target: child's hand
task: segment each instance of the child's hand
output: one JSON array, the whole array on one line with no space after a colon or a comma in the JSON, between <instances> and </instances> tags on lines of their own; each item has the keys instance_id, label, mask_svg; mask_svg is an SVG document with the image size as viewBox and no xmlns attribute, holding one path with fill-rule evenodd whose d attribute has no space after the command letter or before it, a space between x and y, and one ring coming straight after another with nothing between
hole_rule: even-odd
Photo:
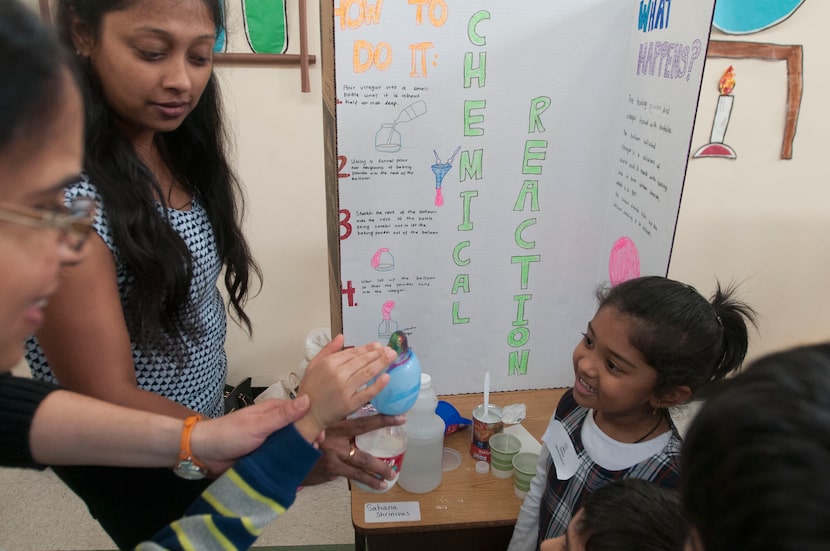
<instances>
[{"instance_id":1,"label":"child's hand","mask_svg":"<svg viewBox=\"0 0 830 551\"><path fill-rule=\"evenodd\" d=\"M240 409L216 419L204 420L194 426L191 437L191 445L194 455L206 464L210 476L218 476L226 470L239 458L251 452L261 445L270 434L300 419L308 412L310 404L307 397L294 400L270 399Z\"/></svg>"},{"instance_id":2,"label":"child's hand","mask_svg":"<svg viewBox=\"0 0 830 551\"><path fill-rule=\"evenodd\" d=\"M395 351L376 342L343 350L344 337L339 334L319 352L308 365L299 390L299 395L308 394L311 404L309 412L299 421L295 425L302 435L311 442L328 426L342 419L366 403L385 387L389 380L389 374L381 374L371 386L364 386L382 371L396 356Z\"/></svg>"}]
</instances>

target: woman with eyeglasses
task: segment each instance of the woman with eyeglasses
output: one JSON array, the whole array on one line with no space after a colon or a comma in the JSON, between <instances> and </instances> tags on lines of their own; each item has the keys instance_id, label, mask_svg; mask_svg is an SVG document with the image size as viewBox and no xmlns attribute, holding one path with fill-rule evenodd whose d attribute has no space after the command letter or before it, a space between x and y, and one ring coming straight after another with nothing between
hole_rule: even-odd
<instances>
[{"instance_id":1,"label":"woman with eyeglasses","mask_svg":"<svg viewBox=\"0 0 830 551\"><path fill-rule=\"evenodd\" d=\"M183 424L181 417L131 409L68 391L49 383L12 376L10 370L21 360L24 340L43 323L49 301L55 296L64 269L86 263L94 216L91 202L81 196L64 203L65 188L76 185L83 155L83 107L72 65L51 33L17 0L0 2L0 73L15 76L0 81L0 334L0 466L42 468L46 465L111 465L166 468L188 477L221 476L189 507L188 516L163 529L141 548L204 548L205 539L224 538L241 548L248 548L262 527L293 502L295 491L321 454L314 447L326 427L358 408L383 388L389 377L382 374L373 385L366 386L396 355L391 349L375 344L344 350L328 345L310 364L296 400L268 400L215 420L201 420L193 415Z\"/></svg>"},{"instance_id":2,"label":"woman with eyeglasses","mask_svg":"<svg viewBox=\"0 0 830 551\"><path fill-rule=\"evenodd\" d=\"M213 46L222 22L220 0L118 0L59 0L55 6L60 39L78 57L87 112L85 120L85 151L81 181L67 187L67 200L91 199L96 205L92 234L88 240L85 261L62 270L60 290L48 301L46 322L27 343L26 357L35 378L121 405L183 418L191 416L216 417L222 415L227 366L225 353L226 307L238 322L251 329L243 306L259 275L241 231L242 203L238 184L227 160L218 85L212 66ZM87 503L91 513L118 544L127 548L177 517L204 488L204 481L181 480L168 470L151 471L108 468L70 467L55 469L59 477ZM321 447L323 458L304 483L309 484L345 475L379 488L393 474L386 464L350 447L349 435L386 424L401 424L402 419L374 416L358 422L343 421L330 429ZM216 283L222 278L227 307Z\"/></svg>"}]
</instances>

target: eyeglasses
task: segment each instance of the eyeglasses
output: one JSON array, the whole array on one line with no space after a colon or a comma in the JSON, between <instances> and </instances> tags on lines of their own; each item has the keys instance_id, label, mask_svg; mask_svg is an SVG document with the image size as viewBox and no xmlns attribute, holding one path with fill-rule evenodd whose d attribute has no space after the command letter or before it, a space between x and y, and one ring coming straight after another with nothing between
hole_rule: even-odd
<instances>
[{"instance_id":1,"label":"eyeglasses","mask_svg":"<svg viewBox=\"0 0 830 551\"><path fill-rule=\"evenodd\" d=\"M95 205L94 201L85 197L80 197L72 200L64 214L10 203L0 202L0 220L36 227L45 227L60 231L71 249L78 252L91 234Z\"/></svg>"}]
</instances>

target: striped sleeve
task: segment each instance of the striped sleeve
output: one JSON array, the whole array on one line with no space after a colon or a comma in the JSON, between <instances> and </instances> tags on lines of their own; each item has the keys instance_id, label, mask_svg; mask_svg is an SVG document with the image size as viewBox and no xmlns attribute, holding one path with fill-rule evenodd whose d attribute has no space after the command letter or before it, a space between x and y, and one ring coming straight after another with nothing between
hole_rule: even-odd
<instances>
[{"instance_id":1,"label":"striped sleeve","mask_svg":"<svg viewBox=\"0 0 830 551\"><path fill-rule=\"evenodd\" d=\"M255 452L244 458L207 488L188 510L183 518L172 523L157 533L152 540L139 545L136 551L181 550L216 550L247 549L253 544L265 526L286 510L293 503L297 489L321 455L299 435L292 424L273 434Z\"/></svg>"}]
</instances>

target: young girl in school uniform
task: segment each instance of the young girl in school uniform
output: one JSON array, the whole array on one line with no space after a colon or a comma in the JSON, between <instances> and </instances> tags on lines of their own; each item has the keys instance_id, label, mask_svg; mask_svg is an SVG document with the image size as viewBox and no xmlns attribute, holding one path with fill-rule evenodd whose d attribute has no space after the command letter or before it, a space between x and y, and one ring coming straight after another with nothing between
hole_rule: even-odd
<instances>
[{"instance_id":1,"label":"young girl in school uniform","mask_svg":"<svg viewBox=\"0 0 830 551\"><path fill-rule=\"evenodd\" d=\"M543 437L543 448L529 492L523 503L508 550L537 550L538 542L562 535L586 495L614 480L638 477L668 488L677 487L680 477L678 468L681 440L667 408L691 399L704 384L723 377L740 367L748 347L747 321L754 323L754 310L734 298L734 288L718 288L710 303L691 286L662 277L651 276L633 279L598 293L599 307L573 354L574 385L561 399Z\"/></svg>"}]
</instances>

